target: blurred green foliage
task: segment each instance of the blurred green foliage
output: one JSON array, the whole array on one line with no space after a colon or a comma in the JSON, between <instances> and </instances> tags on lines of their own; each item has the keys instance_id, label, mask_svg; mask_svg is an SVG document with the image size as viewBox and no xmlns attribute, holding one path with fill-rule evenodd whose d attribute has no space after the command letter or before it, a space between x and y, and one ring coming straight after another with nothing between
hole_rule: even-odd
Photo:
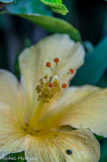
<instances>
[{"instance_id":1,"label":"blurred green foliage","mask_svg":"<svg viewBox=\"0 0 107 162\"><path fill-rule=\"evenodd\" d=\"M96 85L102 87L102 88L107 87L107 70L106 70L103 75L100 79Z\"/></svg>"},{"instance_id":2,"label":"blurred green foliage","mask_svg":"<svg viewBox=\"0 0 107 162\"><path fill-rule=\"evenodd\" d=\"M13 0L0 0L0 2L7 3L13 2Z\"/></svg>"},{"instance_id":3,"label":"blurred green foliage","mask_svg":"<svg viewBox=\"0 0 107 162\"><path fill-rule=\"evenodd\" d=\"M107 139L103 139L105 140L102 140L101 145L101 154L100 161L98 162L107 162Z\"/></svg>"},{"instance_id":4,"label":"blurred green foliage","mask_svg":"<svg viewBox=\"0 0 107 162\"><path fill-rule=\"evenodd\" d=\"M41 15L45 15L52 16L53 14L50 9L46 6L39 0L30 0L32 1L26 0L27 1L21 0L16 0L11 4L7 5L6 9L7 9L9 13L14 14L25 14L29 15L27 14L33 15L37 15L37 14Z\"/></svg>"},{"instance_id":5,"label":"blurred green foliage","mask_svg":"<svg viewBox=\"0 0 107 162\"><path fill-rule=\"evenodd\" d=\"M10 3L14 1L12 0L0 0L0 8L3 8L5 5Z\"/></svg>"},{"instance_id":6,"label":"blurred green foliage","mask_svg":"<svg viewBox=\"0 0 107 162\"><path fill-rule=\"evenodd\" d=\"M87 84L96 85L100 79L103 75L105 71L107 68L107 37L106 37L93 49L92 53L90 53L86 54L85 62L83 66L78 70L77 74L73 80L71 82L72 85L82 85Z\"/></svg>"},{"instance_id":7,"label":"blurred green foliage","mask_svg":"<svg viewBox=\"0 0 107 162\"><path fill-rule=\"evenodd\" d=\"M25 15L18 15L20 16L27 19L36 24L41 25L39 26L43 27L49 31L49 32L54 33L65 33L69 35L74 41L80 41L81 39L81 37L79 31L75 29L72 25L62 20L57 18L54 18L47 16L48 17L44 16L35 16L31 15L33 16Z\"/></svg>"},{"instance_id":8,"label":"blurred green foliage","mask_svg":"<svg viewBox=\"0 0 107 162\"><path fill-rule=\"evenodd\" d=\"M43 3L49 6L51 7L49 8L53 9L51 10L57 13L59 13L65 15L66 15L68 11L65 5L63 3L62 5L62 0L41 0Z\"/></svg>"},{"instance_id":9,"label":"blurred green foliage","mask_svg":"<svg viewBox=\"0 0 107 162\"><path fill-rule=\"evenodd\" d=\"M50 10L45 7L40 1L41 0L36 0L36 6L35 4L35 0L33 0L28 3L29 0L27 0L27 2L24 1L26 0L17 0L12 4L8 5L7 8L8 13L17 15L27 19L31 21L36 24L41 25L39 26L43 27L49 31L49 32L54 33L65 33L69 34L72 39L76 41L80 41L81 39L81 37L79 31L72 26L72 25L65 21L57 18L55 18L51 16L52 14Z\"/></svg>"}]
</instances>

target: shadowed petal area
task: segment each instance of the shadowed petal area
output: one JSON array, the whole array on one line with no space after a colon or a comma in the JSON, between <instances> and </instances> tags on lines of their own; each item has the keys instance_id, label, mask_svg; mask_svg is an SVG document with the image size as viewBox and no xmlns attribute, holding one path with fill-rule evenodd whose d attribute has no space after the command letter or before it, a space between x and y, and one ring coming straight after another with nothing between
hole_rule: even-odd
<instances>
[{"instance_id":1,"label":"shadowed petal area","mask_svg":"<svg viewBox=\"0 0 107 162\"><path fill-rule=\"evenodd\" d=\"M0 103L0 156L2 157L10 153L19 152L23 151L24 149L24 135L22 131L21 133L21 130L17 122L17 119L13 117L13 116L10 111L6 105Z\"/></svg>"},{"instance_id":2,"label":"shadowed petal area","mask_svg":"<svg viewBox=\"0 0 107 162\"><path fill-rule=\"evenodd\" d=\"M30 48L25 49L21 54L19 58L20 67L22 76L21 81L25 94L27 98L28 102L33 101L33 103L36 97L37 97L35 88L38 83L39 80L46 75L48 75L48 76L52 75L50 69L46 67L46 62L51 62L52 67L55 67L55 62L53 61L55 57L58 57L60 61L58 65L58 71L65 71L63 72L69 71L70 68L73 68L75 72L83 63L84 61L84 52L85 54L83 47L80 43L76 43L70 39L68 35L54 34L56 35L50 36L42 40L36 45L35 45ZM68 73L65 77L65 74L63 77L65 82L66 81L67 81L73 77L75 75L68 75Z\"/></svg>"},{"instance_id":3,"label":"shadowed petal area","mask_svg":"<svg viewBox=\"0 0 107 162\"><path fill-rule=\"evenodd\" d=\"M53 108L53 111L45 117L44 116L44 120L41 122L47 122L47 125L51 125L51 127L57 125L70 125L75 128L90 128L91 131L97 134L102 136L107 137L107 127L106 129L107 121L107 88L103 89L92 86L87 86L89 85L77 88L69 88L59 102L57 102L58 107L57 108Z\"/></svg>"},{"instance_id":4,"label":"shadowed petal area","mask_svg":"<svg viewBox=\"0 0 107 162\"><path fill-rule=\"evenodd\" d=\"M30 135L26 136L25 143L25 155L28 162L52 162L68 162L72 161L81 162L97 162L99 158L100 154L100 149L99 144L92 133L88 130L86 129L82 129L84 130L77 130L65 132L59 132L55 131L53 132L49 132L40 136L34 136Z\"/></svg>"},{"instance_id":5,"label":"shadowed petal area","mask_svg":"<svg viewBox=\"0 0 107 162\"><path fill-rule=\"evenodd\" d=\"M15 76L11 73L5 70L0 70L0 103L6 104L8 107L9 108L10 108L13 114L13 116L14 114L21 123L23 117L24 111L24 97L22 93L21 88L18 82L18 81Z\"/></svg>"}]
</instances>

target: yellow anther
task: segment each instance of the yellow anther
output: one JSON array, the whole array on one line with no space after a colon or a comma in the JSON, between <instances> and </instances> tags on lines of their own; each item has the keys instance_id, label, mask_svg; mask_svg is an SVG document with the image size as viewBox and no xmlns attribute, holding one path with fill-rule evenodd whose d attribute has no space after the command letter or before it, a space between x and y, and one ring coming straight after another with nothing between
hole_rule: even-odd
<instances>
[{"instance_id":1,"label":"yellow anther","mask_svg":"<svg viewBox=\"0 0 107 162\"><path fill-rule=\"evenodd\" d=\"M48 75L46 75L45 74L44 79L48 79Z\"/></svg>"},{"instance_id":2,"label":"yellow anther","mask_svg":"<svg viewBox=\"0 0 107 162\"><path fill-rule=\"evenodd\" d=\"M44 83L43 79L44 78L40 79L40 83L43 84Z\"/></svg>"},{"instance_id":3,"label":"yellow anther","mask_svg":"<svg viewBox=\"0 0 107 162\"><path fill-rule=\"evenodd\" d=\"M42 78L40 81L40 86L39 84L36 88L38 95L38 100L42 100L44 102L49 102L49 100L53 98L56 93L60 92L60 87L59 83L55 80L52 84L53 86L50 88L48 80L47 82L42 81L44 80Z\"/></svg>"}]
</instances>

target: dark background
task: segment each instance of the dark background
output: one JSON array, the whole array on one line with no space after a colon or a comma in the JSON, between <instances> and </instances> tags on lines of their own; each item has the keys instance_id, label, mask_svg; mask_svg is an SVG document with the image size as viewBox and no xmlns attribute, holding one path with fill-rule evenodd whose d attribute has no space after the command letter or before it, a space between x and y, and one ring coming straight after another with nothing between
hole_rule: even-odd
<instances>
[{"instance_id":1,"label":"dark background","mask_svg":"<svg viewBox=\"0 0 107 162\"><path fill-rule=\"evenodd\" d=\"M0 68L10 69L8 70L14 71L14 61L17 54L17 53L21 51L27 43L29 44L33 44L35 43L43 37L49 34L48 32L43 29L24 19L20 18L16 16L5 15L1 15L0 18ZM60 14L55 14L55 16L66 20L76 27L80 32L82 36L82 41L88 40L94 45L96 45L106 34L107 36L107 3L103 0L63 0L64 4L68 7L69 12L66 16L58 15Z\"/></svg>"}]
</instances>

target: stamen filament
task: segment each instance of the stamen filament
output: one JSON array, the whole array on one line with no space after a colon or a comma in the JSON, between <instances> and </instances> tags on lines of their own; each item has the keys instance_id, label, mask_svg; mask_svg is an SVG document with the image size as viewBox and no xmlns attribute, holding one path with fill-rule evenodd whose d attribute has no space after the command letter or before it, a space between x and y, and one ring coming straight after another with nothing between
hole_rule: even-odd
<instances>
[{"instance_id":1,"label":"stamen filament","mask_svg":"<svg viewBox=\"0 0 107 162\"><path fill-rule=\"evenodd\" d=\"M58 64L56 62L55 70L55 74L57 74L57 68Z\"/></svg>"},{"instance_id":2,"label":"stamen filament","mask_svg":"<svg viewBox=\"0 0 107 162\"><path fill-rule=\"evenodd\" d=\"M54 74L54 70L51 66L50 69L52 73L52 76Z\"/></svg>"},{"instance_id":3,"label":"stamen filament","mask_svg":"<svg viewBox=\"0 0 107 162\"><path fill-rule=\"evenodd\" d=\"M55 70L55 75L57 72L57 68L59 60L59 58L55 58L54 61L56 63Z\"/></svg>"},{"instance_id":4,"label":"stamen filament","mask_svg":"<svg viewBox=\"0 0 107 162\"><path fill-rule=\"evenodd\" d=\"M39 121L42 113L44 103L41 99L41 102L40 102L33 115L32 120L29 122L29 124L31 127L34 127L35 126L36 128L37 125L39 120ZM34 121L36 121L35 123ZM35 120L36 119L36 120Z\"/></svg>"},{"instance_id":5,"label":"stamen filament","mask_svg":"<svg viewBox=\"0 0 107 162\"><path fill-rule=\"evenodd\" d=\"M58 75L69 74L71 73L69 72L58 72Z\"/></svg>"}]
</instances>

